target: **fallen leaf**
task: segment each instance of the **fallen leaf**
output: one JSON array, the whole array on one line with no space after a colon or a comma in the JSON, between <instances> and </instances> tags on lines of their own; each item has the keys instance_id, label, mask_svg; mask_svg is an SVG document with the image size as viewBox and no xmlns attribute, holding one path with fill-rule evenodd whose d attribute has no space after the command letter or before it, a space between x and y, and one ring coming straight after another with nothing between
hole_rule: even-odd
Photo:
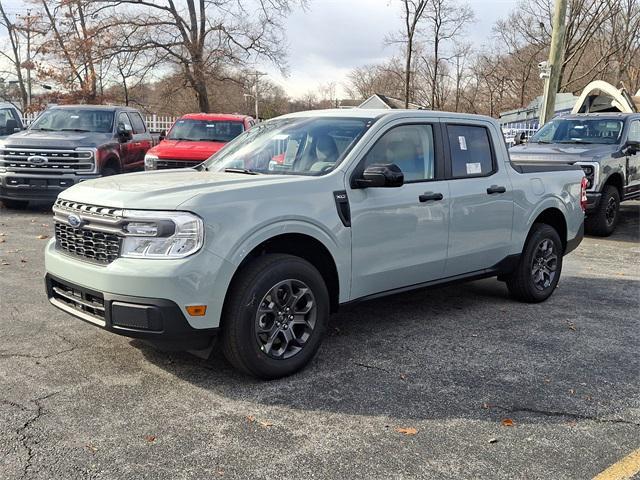
<instances>
[{"instance_id":1,"label":"fallen leaf","mask_svg":"<svg viewBox=\"0 0 640 480\"><path fill-rule=\"evenodd\" d=\"M48 235L42 234L37 237L39 239L47 239L48 237Z\"/></svg>"},{"instance_id":2,"label":"fallen leaf","mask_svg":"<svg viewBox=\"0 0 640 480\"><path fill-rule=\"evenodd\" d=\"M2 232L0 232L0 237L2 237L6 236L6 233Z\"/></svg>"},{"instance_id":3,"label":"fallen leaf","mask_svg":"<svg viewBox=\"0 0 640 480\"><path fill-rule=\"evenodd\" d=\"M491 405L490 404L485 402L485 403L482 404L482 408L485 409L490 409L491 407Z\"/></svg>"},{"instance_id":4,"label":"fallen leaf","mask_svg":"<svg viewBox=\"0 0 640 480\"><path fill-rule=\"evenodd\" d=\"M495 438L490 438L488 441L488 443L493 444L493 443L497 443L499 441Z\"/></svg>"},{"instance_id":5,"label":"fallen leaf","mask_svg":"<svg viewBox=\"0 0 640 480\"><path fill-rule=\"evenodd\" d=\"M545 383L549 383L552 381L548 378L545 378L544 381Z\"/></svg>"},{"instance_id":6,"label":"fallen leaf","mask_svg":"<svg viewBox=\"0 0 640 480\"><path fill-rule=\"evenodd\" d=\"M617 275L622 276L626 275L622 272L618 272Z\"/></svg>"},{"instance_id":7,"label":"fallen leaf","mask_svg":"<svg viewBox=\"0 0 640 480\"><path fill-rule=\"evenodd\" d=\"M85 445L85 448L92 453L96 454L95 453L97 452L98 448L93 445L89 444Z\"/></svg>"},{"instance_id":8,"label":"fallen leaf","mask_svg":"<svg viewBox=\"0 0 640 480\"><path fill-rule=\"evenodd\" d=\"M251 415L250 415L246 417L246 420L251 423L254 422L255 422L255 416Z\"/></svg>"},{"instance_id":9,"label":"fallen leaf","mask_svg":"<svg viewBox=\"0 0 640 480\"><path fill-rule=\"evenodd\" d=\"M21 258L20 261L22 263L27 263L27 260L23 258Z\"/></svg>"},{"instance_id":10,"label":"fallen leaf","mask_svg":"<svg viewBox=\"0 0 640 480\"><path fill-rule=\"evenodd\" d=\"M263 428L267 428L273 426L273 423L266 421L260 421L259 423Z\"/></svg>"},{"instance_id":11,"label":"fallen leaf","mask_svg":"<svg viewBox=\"0 0 640 480\"><path fill-rule=\"evenodd\" d=\"M152 443L155 442L156 438L156 436L154 435L147 435L146 434L145 439L148 443Z\"/></svg>"},{"instance_id":12,"label":"fallen leaf","mask_svg":"<svg viewBox=\"0 0 640 480\"><path fill-rule=\"evenodd\" d=\"M5 243L6 240L4 239L0 239L0 243Z\"/></svg>"},{"instance_id":13,"label":"fallen leaf","mask_svg":"<svg viewBox=\"0 0 640 480\"><path fill-rule=\"evenodd\" d=\"M575 394L575 390L573 389L569 389L569 393L570 395L574 395Z\"/></svg>"},{"instance_id":14,"label":"fallen leaf","mask_svg":"<svg viewBox=\"0 0 640 480\"><path fill-rule=\"evenodd\" d=\"M217 474L220 476L224 476L224 470L221 469L217 471Z\"/></svg>"},{"instance_id":15,"label":"fallen leaf","mask_svg":"<svg viewBox=\"0 0 640 480\"><path fill-rule=\"evenodd\" d=\"M568 328L573 331L577 331L576 330L575 324L574 324L570 322L568 322Z\"/></svg>"},{"instance_id":16,"label":"fallen leaf","mask_svg":"<svg viewBox=\"0 0 640 480\"><path fill-rule=\"evenodd\" d=\"M417 429L416 429L412 427L398 427L394 430L397 432L408 436L417 434Z\"/></svg>"},{"instance_id":17,"label":"fallen leaf","mask_svg":"<svg viewBox=\"0 0 640 480\"><path fill-rule=\"evenodd\" d=\"M584 399L588 401L592 400L592 397L590 395L586 395L585 394Z\"/></svg>"},{"instance_id":18,"label":"fallen leaf","mask_svg":"<svg viewBox=\"0 0 640 480\"><path fill-rule=\"evenodd\" d=\"M49 224L44 223L40 225L43 227L48 228L49 226Z\"/></svg>"},{"instance_id":19,"label":"fallen leaf","mask_svg":"<svg viewBox=\"0 0 640 480\"><path fill-rule=\"evenodd\" d=\"M4 260L3 259L0 263L0 265L7 266L8 266L11 264L9 263Z\"/></svg>"},{"instance_id":20,"label":"fallen leaf","mask_svg":"<svg viewBox=\"0 0 640 480\"><path fill-rule=\"evenodd\" d=\"M402 372L399 376L400 379L402 380L406 380L407 376L403 373Z\"/></svg>"},{"instance_id":21,"label":"fallen leaf","mask_svg":"<svg viewBox=\"0 0 640 480\"><path fill-rule=\"evenodd\" d=\"M502 420L501 423L503 426L508 427L514 426L514 422L513 420L509 418L506 418Z\"/></svg>"}]
</instances>

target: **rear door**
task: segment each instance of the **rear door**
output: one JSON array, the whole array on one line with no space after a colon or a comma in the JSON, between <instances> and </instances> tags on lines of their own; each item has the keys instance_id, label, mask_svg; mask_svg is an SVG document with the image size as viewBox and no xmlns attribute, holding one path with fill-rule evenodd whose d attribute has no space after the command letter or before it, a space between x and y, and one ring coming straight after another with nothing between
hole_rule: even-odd
<instances>
[{"instance_id":1,"label":"rear door","mask_svg":"<svg viewBox=\"0 0 640 480\"><path fill-rule=\"evenodd\" d=\"M449 179L450 205L450 217L448 252L445 274L448 277L469 273L494 266L508 255L510 251L513 220L513 194L509 177L504 167L504 159L498 160L496 153L498 142L504 142L503 138L499 138L490 123L479 121L466 121L462 123L447 122L444 126L447 160L447 175Z\"/></svg>"},{"instance_id":2,"label":"rear door","mask_svg":"<svg viewBox=\"0 0 640 480\"><path fill-rule=\"evenodd\" d=\"M371 146L351 174L351 178L361 178L363 169L370 165L394 163L403 171L405 179L404 186L393 188L351 188L348 192L351 214L352 254L352 285L351 298L356 298L442 278L447 255L449 194L447 182L443 180L444 170L442 140L438 119L413 123L397 122L389 125Z\"/></svg>"}]
</instances>

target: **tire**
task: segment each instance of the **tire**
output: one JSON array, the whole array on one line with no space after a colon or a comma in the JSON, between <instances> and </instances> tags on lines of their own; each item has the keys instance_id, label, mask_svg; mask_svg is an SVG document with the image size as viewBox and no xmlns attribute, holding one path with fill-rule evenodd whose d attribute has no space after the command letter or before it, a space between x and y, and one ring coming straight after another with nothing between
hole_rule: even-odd
<instances>
[{"instance_id":1,"label":"tire","mask_svg":"<svg viewBox=\"0 0 640 480\"><path fill-rule=\"evenodd\" d=\"M610 236L614 231L618 222L619 217L620 195L617 188L611 185L607 185L604 189L598 206L594 213L588 215L585 220L585 229L586 233L597 236Z\"/></svg>"},{"instance_id":2,"label":"tire","mask_svg":"<svg viewBox=\"0 0 640 480\"><path fill-rule=\"evenodd\" d=\"M6 208L11 209L23 210L24 209L28 207L29 201L23 200L22 200L3 199L2 202Z\"/></svg>"},{"instance_id":3,"label":"tire","mask_svg":"<svg viewBox=\"0 0 640 480\"><path fill-rule=\"evenodd\" d=\"M561 240L556 230L547 224L536 223L532 228L515 271L508 277L506 283L511 296L520 301L530 303L537 303L546 300L555 290L561 274L563 249Z\"/></svg>"},{"instance_id":4,"label":"tire","mask_svg":"<svg viewBox=\"0 0 640 480\"><path fill-rule=\"evenodd\" d=\"M222 314L222 350L228 361L236 368L246 373L262 379L274 379L292 374L304 367L316 354L326 330L330 311L329 294L323 278L316 268L304 259L287 254L267 254L256 259L243 268L231 285Z\"/></svg>"}]
</instances>

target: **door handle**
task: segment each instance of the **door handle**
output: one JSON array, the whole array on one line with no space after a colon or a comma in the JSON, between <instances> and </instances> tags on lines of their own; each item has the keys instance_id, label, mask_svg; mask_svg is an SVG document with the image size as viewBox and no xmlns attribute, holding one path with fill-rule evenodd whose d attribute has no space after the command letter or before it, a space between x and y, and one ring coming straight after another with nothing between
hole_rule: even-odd
<instances>
[{"instance_id":1,"label":"door handle","mask_svg":"<svg viewBox=\"0 0 640 480\"><path fill-rule=\"evenodd\" d=\"M419 196L419 201L421 202L434 201L438 201L443 199L443 197L442 193L425 192L427 193L420 195Z\"/></svg>"},{"instance_id":2,"label":"door handle","mask_svg":"<svg viewBox=\"0 0 640 480\"><path fill-rule=\"evenodd\" d=\"M489 194L504 193L506 192L506 188L503 186L493 185L486 189L488 195Z\"/></svg>"}]
</instances>

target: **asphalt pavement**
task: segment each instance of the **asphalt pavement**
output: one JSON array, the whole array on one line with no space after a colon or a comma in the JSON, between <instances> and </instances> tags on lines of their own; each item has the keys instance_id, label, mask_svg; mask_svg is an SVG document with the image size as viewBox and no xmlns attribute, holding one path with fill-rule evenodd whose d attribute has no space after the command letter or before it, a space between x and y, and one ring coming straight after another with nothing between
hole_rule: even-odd
<instances>
[{"instance_id":1,"label":"asphalt pavement","mask_svg":"<svg viewBox=\"0 0 640 480\"><path fill-rule=\"evenodd\" d=\"M640 202L626 202L618 231L610 238L588 238L566 259L558 290L545 304L519 304L508 297L505 285L493 279L437 289L408 293L351 306L332 317L330 332L313 363L298 375L266 383L240 375L218 356L206 361L187 353L162 352L135 340L116 336L75 319L49 305L44 292L43 247L52 233L51 213L45 205L20 212L0 208L0 479L303 479L398 479L402 478L589 479L640 447Z\"/></svg>"}]
</instances>

